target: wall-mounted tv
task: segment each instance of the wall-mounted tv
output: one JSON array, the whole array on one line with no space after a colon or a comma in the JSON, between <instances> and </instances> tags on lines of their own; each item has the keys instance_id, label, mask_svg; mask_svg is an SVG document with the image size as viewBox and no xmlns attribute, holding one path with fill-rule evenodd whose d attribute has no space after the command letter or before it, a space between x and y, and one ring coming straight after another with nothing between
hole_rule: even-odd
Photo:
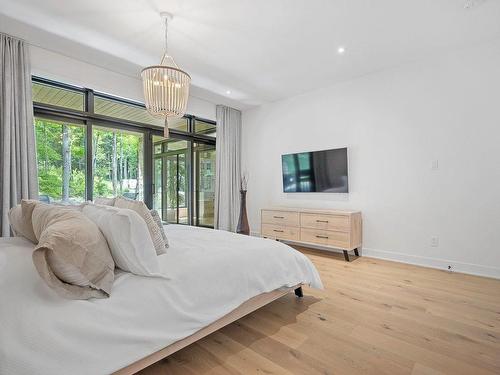
<instances>
[{"instance_id":1,"label":"wall-mounted tv","mask_svg":"<svg viewBox=\"0 0 500 375\"><path fill-rule=\"evenodd\" d=\"M348 193L348 169L347 148L341 148L327 150L289 154L282 155L283 189L284 193L307 192L338 193Z\"/></svg>"}]
</instances>

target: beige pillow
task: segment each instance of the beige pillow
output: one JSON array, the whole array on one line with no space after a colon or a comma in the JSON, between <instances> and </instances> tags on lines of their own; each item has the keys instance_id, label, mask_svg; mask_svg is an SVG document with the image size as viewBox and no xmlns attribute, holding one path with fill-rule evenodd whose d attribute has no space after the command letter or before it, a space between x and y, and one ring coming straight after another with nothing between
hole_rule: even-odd
<instances>
[{"instance_id":1,"label":"beige pillow","mask_svg":"<svg viewBox=\"0 0 500 375\"><path fill-rule=\"evenodd\" d=\"M33 230L32 221L32 213L35 206L40 202L33 200L26 200L22 199L21 204L14 207L10 210L8 215L10 224L13 231L16 236L21 236L29 240L34 243L38 242Z\"/></svg>"},{"instance_id":2,"label":"beige pillow","mask_svg":"<svg viewBox=\"0 0 500 375\"><path fill-rule=\"evenodd\" d=\"M68 209L72 209L80 211L82 211L83 207L90 202L86 202L75 204L65 203L61 202L57 202L55 203L50 203L50 205L55 206L61 208Z\"/></svg>"},{"instance_id":3,"label":"beige pillow","mask_svg":"<svg viewBox=\"0 0 500 375\"><path fill-rule=\"evenodd\" d=\"M60 207L42 204L37 204L33 211L33 227L35 234L39 237L39 242L33 253L33 262L42 279L61 296L70 299L77 299L102 298L109 297L114 279L114 263L107 243L103 235L97 226L78 210L70 210Z\"/></svg>"},{"instance_id":4,"label":"beige pillow","mask_svg":"<svg viewBox=\"0 0 500 375\"><path fill-rule=\"evenodd\" d=\"M8 213L8 217L11 229L15 237L24 237L22 234L24 223L22 219L22 209L20 204L18 204L10 209Z\"/></svg>"},{"instance_id":5,"label":"beige pillow","mask_svg":"<svg viewBox=\"0 0 500 375\"><path fill-rule=\"evenodd\" d=\"M139 214L143 218L146 223L154 245L157 255L160 255L166 253L165 249L167 245L164 241L161 233L160 229L156 223L150 211L144 202L138 201L133 200L122 197L116 197L114 206L120 208L125 208L133 210Z\"/></svg>"}]
</instances>

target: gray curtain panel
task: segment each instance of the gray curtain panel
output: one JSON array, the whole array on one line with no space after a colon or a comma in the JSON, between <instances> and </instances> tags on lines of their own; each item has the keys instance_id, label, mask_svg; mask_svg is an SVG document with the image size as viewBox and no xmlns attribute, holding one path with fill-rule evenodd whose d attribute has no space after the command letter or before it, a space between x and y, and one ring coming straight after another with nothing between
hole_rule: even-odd
<instances>
[{"instance_id":1,"label":"gray curtain panel","mask_svg":"<svg viewBox=\"0 0 500 375\"><path fill-rule=\"evenodd\" d=\"M230 231L236 231L239 216L240 200L241 156L241 112L235 109L220 105L216 107L217 133L216 154L215 219L215 228Z\"/></svg>"},{"instance_id":2,"label":"gray curtain panel","mask_svg":"<svg viewBox=\"0 0 500 375\"><path fill-rule=\"evenodd\" d=\"M10 36L0 33L0 222L1 236L10 236L8 216L9 209L19 203L22 198L38 199L38 185L32 97L30 61L28 47L25 42Z\"/></svg>"}]
</instances>

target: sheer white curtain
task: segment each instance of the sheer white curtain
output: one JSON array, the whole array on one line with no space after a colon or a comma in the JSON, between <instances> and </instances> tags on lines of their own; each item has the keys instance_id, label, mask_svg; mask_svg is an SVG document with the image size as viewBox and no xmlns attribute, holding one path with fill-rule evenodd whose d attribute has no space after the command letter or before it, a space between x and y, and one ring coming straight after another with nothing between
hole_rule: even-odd
<instances>
[{"instance_id":1,"label":"sheer white curtain","mask_svg":"<svg viewBox=\"0 0 500 375\"><path fill-rule=\"evenodd\" d=\"M28 46L22 40L0 33L0 222L1 236L10 236L8 216L9 209L20 202L24 198L38 199L38 186L32 97L30 64Z\"/></svg>"},{"instance_id":2,"label":"sheer white curtain","mask_svg":"<svg viewBox=\"0 0 500 375\"><path fill-rule=\"evenodd\" d=\"M217 131L216 156L216 168L215 221L215 228L235 232L238 223L240 202L241 154L241 112L235 109L226 106L218 105L216 109Z\"/></svg>"}]
</instances>

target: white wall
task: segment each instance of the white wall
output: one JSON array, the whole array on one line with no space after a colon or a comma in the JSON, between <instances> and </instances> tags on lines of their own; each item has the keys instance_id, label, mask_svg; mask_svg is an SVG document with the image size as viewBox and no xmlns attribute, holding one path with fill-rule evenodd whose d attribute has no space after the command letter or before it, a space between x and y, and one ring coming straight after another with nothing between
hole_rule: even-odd
<instances>
[{"instance_id":1,"label":"white wall","mask_svg":"<svg viewBox=\"0 0 500 375\"><path fill-rule=\"evenodd\" d=\"M363 254L441 268L451 265L457 271L500 277L500 46L498 42L417 62L246 111L243 115L243 168L250 175L248 199L249 218L252 231L257 233L260 228L259 209L273 205L322 208L354 208L362 211L364 224L364 241ZM349 147L349 194L283 194L281 178L281 154L302 151L344 147ZM439 236L439 247L430 247L431 236ZM431 170L433 160L438 160L439 170Z\"/></svg>"},{"instance_id":2,"label":"white wall","mask_svg":"<svg viewBox=\"0 0 500 375\"><path fill-rule=\"evenodd\" d=\"M33 74L39 76L70 84L88 88L109 94L141 102L144 102L142 90L142 84L138 76L134 77L114 72L100 66L90 64L46 49L31 45L30 49ZM191 95L188 102L187 113L193 115L207 119L215 120L215 104Z\"/></svg>"}]
</instances>

